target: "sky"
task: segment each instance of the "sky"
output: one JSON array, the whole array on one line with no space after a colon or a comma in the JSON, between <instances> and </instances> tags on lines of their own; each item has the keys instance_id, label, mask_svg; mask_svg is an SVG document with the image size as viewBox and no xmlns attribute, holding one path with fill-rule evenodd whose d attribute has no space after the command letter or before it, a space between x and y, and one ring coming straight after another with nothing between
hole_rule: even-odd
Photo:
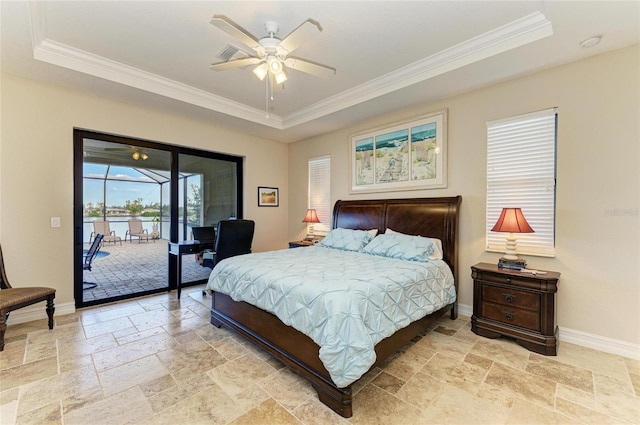
<instances>
[{"instance_id":1,"label":"sky","mask_svg":"<svg viewBox=\"0 0 640 425\"><path fill-rule=\"evenodd\" d=\"M124 206L127 200L132 201L136 199L142 198L142 205L152 204L160 201L160 191L161 185L132 168L124 167L111 166L109 170L109 177L120 179L118 180L107 180L106 187L106 206ZM102 192L104 185L104 181L102 178L98 179L88 178L86 177L104 177L107 167L108 166L85 163L84 166L83 196L85 205L92 203L95 205L102 201Z\"/></svg>"}]
</instances>

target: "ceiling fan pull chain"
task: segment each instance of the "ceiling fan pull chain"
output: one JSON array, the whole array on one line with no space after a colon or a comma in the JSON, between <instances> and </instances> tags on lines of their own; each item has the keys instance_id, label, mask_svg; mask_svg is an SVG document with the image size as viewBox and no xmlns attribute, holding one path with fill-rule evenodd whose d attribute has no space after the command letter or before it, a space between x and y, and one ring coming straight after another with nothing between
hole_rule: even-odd
<instances>
[{"instance_id":1,"label":"ceiling fan pull chain","mask_svg":"<svg viewBox=\"0 0 640 425\"><path fill-rule=\"evenodd\" d=\"M266 102L265 113L265 118L269 120L269 78L266 78L265 93Z\"/></svg>"}]
</instances>

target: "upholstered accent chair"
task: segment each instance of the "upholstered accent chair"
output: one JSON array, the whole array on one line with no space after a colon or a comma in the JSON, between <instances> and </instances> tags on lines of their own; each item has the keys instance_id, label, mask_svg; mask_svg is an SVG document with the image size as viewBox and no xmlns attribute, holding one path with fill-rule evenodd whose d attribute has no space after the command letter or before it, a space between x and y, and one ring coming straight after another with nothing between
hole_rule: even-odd
<instances>
[{"instance_id":1,"label":"upholstered accent chair","mask_svg":"<svg viewBox=\"0 0 640 425\"><path fill-rule=\"evenodd\" d=\"M13 288L9 283L5 270L1 247L0 248L0 351L4 351L5 341L5 332L7 328L7 321L10 312L31 305L44 301L46 301L46 311L48 318L48 323L49 329L53 329L54 323L53 319L54 311L54 301L56 289L47 287L21 287Z\"/></svg>"}]
</instances>

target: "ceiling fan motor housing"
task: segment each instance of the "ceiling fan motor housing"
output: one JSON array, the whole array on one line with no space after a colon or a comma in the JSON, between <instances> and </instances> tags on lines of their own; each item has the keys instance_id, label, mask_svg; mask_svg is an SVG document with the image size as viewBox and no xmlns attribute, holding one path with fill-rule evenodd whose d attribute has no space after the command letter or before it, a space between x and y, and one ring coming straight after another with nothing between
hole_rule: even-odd
<instances>
[{"instance_id":1,"label":"ceiling fan motor housing","mask_svg":"<svg viewBox=\"0 0 640 425\"><path fill-rule=\"evenodd\" d=\"M269 37L273 37L279 32L279 28L278 24L274 21L266 21L264 27Z\"/></svg>"}]
</instances>

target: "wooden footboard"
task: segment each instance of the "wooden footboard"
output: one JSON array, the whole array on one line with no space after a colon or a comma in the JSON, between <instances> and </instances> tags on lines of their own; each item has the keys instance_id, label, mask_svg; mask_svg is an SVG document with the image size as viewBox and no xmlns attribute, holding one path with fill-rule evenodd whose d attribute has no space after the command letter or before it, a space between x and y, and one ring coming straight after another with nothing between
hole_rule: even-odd
<instances>
[{"instance_id":1,"label":"wooden footboard","mask_svg":"<svg viewBox=\"0 0 640 425\"><path fill-rule=\"evenodd\" d=\"M309 381L318 394L319 400L340 415L347 418L352 416L352 393L351 386L340 388L336 387L327 371L319 358L319 346L307 336L291 327L284 324L274 315L244 302L233 301L229 296L221 293L212 293L211 323L217 327L226 325L266 350L294 371ZM454 306L450 305L413 323L380 342L375 348L377 361L372 368L380 364L417 335L424 331L443 314Z\"/></svg>"}]
</instances>

